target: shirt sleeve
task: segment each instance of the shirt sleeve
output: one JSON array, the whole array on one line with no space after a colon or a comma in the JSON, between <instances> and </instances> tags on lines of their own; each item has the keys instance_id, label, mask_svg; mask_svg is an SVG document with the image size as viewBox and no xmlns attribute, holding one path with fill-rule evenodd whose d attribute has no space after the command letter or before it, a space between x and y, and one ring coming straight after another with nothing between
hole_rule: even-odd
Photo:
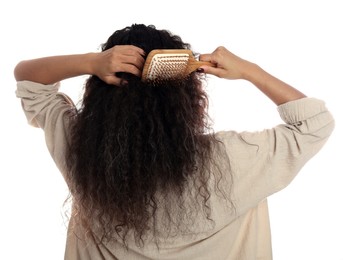
<instances>
[{"instance_id":1,"label":"shirt sleeve","mask_svg":"<svg viewBox=\"0 0 343 260\"><path fill-rule=\"evenodd\" d=\"M69 144L68 137L69 126L76 113L76 109L74 104L68 96L62 93L58 92L60 84L58 83L51 85L45 85L28 81L19 81L17 84L16 96L21 99L22 108L30 125L44 129L46 143L49 151L57 166L63 174L66 172L65 162L64 158L66 147Z\"/></svg>"},{"instance_id":2,"label":"shirt sleeve","mask_svg":"<svg viewBox=\"0 0 343 260\"><path fill-rule=\"evenodd\" d=\"M270 195L284 188L290 183L305 164L309 160L321 149L331 134L334 128L334 120L331 114L327 109L323 101L313 98L304 98L280 105L278 108L279 113L285 124L279 125L273 128L257 132L246 132L238 133L231 131L218 132L218 137L224 145L227 156L229 161L233 184L232 187L232 199L238 211L244 211L255 206L261 201Z\"/></svg>"}]
</instances>

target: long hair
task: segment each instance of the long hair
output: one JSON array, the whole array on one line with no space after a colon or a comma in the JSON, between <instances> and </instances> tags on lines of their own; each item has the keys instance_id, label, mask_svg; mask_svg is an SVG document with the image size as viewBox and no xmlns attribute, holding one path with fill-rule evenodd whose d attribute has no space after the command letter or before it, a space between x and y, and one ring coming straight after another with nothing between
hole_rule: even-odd
<instances>
[{"instance_id":1,"label":"long hair","mask_svg":"<svg viewBox=\"0 0 343 260\"><path fill-rule=\"evenodd\" d=\"M212 133L207 113L208 99L202 85L202 77L197 73L193 73L187 78L163 83L162 85L151 85L144 83L136 76L124 73L120 76L127 80L127 85L120 87L108 85L96 76L91 76L86 82L82 104L71 128L71 142L66 155L68 170L67 180L73 203L73 212L74 222L81 224L88 234L96 233L101 241L121 240L125 245L127 236L131 231L136 242L142 243L147 233L157 234L159 227L157 213L161 211L166 224L164 228L170 231L174 227L181 232L190 217L190 212L200 212L211 221L211 209L209 204L210 190L208 183L211 175L209 168L212 161L213 145L217 142ZM140 47L147 53L154 49L190 49L190 45L183 42L179 36L173 35L168 30L157 30L154 26L134 25L115 32L102 47L103 51L117 45L131 44ZM186 199L191 201L186 207Z\"/></svg>"}]
</instances>

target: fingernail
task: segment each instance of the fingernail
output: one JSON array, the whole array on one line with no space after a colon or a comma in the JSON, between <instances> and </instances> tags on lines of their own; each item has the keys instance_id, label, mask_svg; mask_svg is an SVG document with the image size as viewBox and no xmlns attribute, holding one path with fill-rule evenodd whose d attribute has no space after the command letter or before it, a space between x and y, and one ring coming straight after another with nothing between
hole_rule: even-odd
<instances>
[{"instance_id":1,"label":"fingernail","mask_svg":"<svg viewBox=\"0 0 343 260\"><path fill-rule=\"evenodd\" d=\"M123 87L128 85L128 81L124 79L121 79L120 84L120 86L124 86Z\"/></svg>"},{"instance_id":2,"label":"fingernail","mask_svg":"<svg viewBox=\"0 0 343 260\"><path fill-rule=\"evenodd\" d=\"M199 68L195 71L199 73L204 73L204 69L203 68Z\"/></svg>"}]
</instances>

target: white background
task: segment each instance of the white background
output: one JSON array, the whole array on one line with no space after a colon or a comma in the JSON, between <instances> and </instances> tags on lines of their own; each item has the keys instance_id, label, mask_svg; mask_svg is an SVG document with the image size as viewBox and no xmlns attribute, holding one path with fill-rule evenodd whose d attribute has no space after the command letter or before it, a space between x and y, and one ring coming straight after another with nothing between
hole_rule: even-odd
<instances>
[{"instance_id":1,"label":"white background","mask_svg":"<svg viewBox=\"0 0 343 260\"><path fill-rule=\"evenodd\" d=\"M0 143L0 259L15 259L56 260L63 259L66 232L63 202L67 195L66 185L45 148L43 132L28 125L20 107L20 101L15 98L15 81L13 77L13 68L20 60L52 55L80 53L97 51L100 44L104 42L113 31L135 23L153 24L159 29L168 29L193 45L194 50L201 53L212 52L218 45L223 45L239 56L257 63L269 72L299 89L309 96L324 99L336 118L336 129L326 146L303 169L296 179L284 190L270 197L270 211L274 256L275 260L322 260L343 259L343 238L342 137L343 39L343 7L339 0L293 1L262 0L256 1L182 1L178 0L170 1L84 1L13 0L0 2L0 99L1 126ZM247 82L210 79L208 88L211 102L210 113L214 119L214 129L252 130L261 130L281 123L274 104ZM76 101L80 95L85 77L80 77L62 82L62 89Z\"/></svg>"}]
</instances>

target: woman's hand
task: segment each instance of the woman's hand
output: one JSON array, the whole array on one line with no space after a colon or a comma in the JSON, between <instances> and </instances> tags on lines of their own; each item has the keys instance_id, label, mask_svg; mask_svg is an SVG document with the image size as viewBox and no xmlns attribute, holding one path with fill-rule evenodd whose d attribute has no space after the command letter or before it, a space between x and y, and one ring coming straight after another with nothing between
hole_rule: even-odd
<instances>
[{"instance_id":1,"label":"woman's hand","mask_svg":"<svg viewBox=\"0 0 343 260\"><path fill-rule=\"evenodd\" d=\"M253 65L253 64L235 55L229 51L225 47L219 46L215 51L210 54L204 54L200 55L200 61L208 61L216 65L216 67L204 66L200 67L204 70L204 73L211 74L221 78L230 79L241 79L245 78L246 71L247 71L249 66Z\"/></svg>"},{"instance_id":2,"label":"woman's hand","mask_svg":"<svg viewBox=\"0 0 343 260\"><path fill-rule=\"evenodd\" d=\"M233 54L224 47L218 47L213 53L200 55L200 61L208 61L216 65L216 67L204 66L199 67L206 73L211 74L221 78L230 79L244 79L249 81L257 87L262 92L267 96L277 105L279 105L294 100L306 97L305 95L295 88L273 76L265 71L257 65L241 58Z\"/></svg>"},{"instance_id":3,"label":"woman's hand","mask_svg":"<svg viewBox=\"0 0 343 260\"><path fill-rule=\"evenodd\" d=\"M103 52L97 53L78 54L72 55L54 56L22 61L15 67L14 74L17 81L27 80L45 84L52 84L65 79L82 75L88 74L97 76L107 83L120 86L121 79L116 76L116 72L124 72L131 73L137 76L141 76L141 72L144 64L144 51L137 47L130 45L123 45L121 46L116 46Z\"/></svg>"},{"instance_id":4,"label":"woman's hand","mask_svg":"<svg viewBox=\"0 0 343 260\"><path fill-rule=\"evenodd\" d=\"M141 75L145 60L144 57L145 54L143 50L135 46L131 45L117 45L103 52L97 53L94 56L91 66L92 74L96 75L106 83L119 86L122 80L122 79L118 77L116 73L121 72L130 73L139 77L141 77Z\"/></svg>"}]
</instances>

